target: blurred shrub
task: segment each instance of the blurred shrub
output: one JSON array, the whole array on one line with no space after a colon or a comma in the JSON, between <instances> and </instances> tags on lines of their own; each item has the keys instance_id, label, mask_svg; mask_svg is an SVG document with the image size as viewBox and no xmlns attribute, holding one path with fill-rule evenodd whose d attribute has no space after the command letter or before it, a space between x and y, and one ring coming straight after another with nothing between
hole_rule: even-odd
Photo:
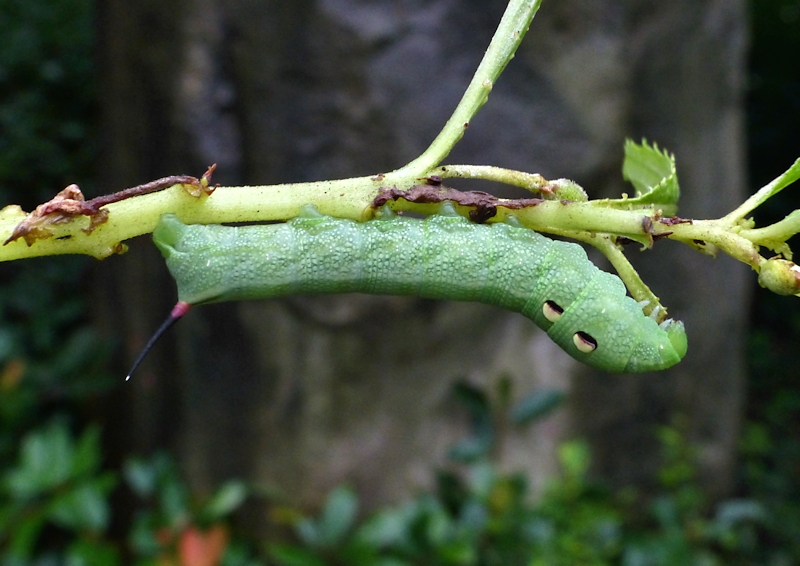
<instances>
[{"instance_id":1,"label":"blurred shrub","mask_svg":"<svg viewBox=\"0 0 800 566\"><path fill-rule=\"evenodd\" d=\"M0 121L0 205L18 203L28 209L49 198L71 182L90 183L94 159L93 110L95 103L95 74L93 66L93 3L89 0L5 0L0 3ZM86 304L80 297L86 263L83 258L59 257L0 265L0 441L0 462L19 441L21 435L60 411L77 412L77 408L110 384L102 369L102 361L109 348L87 325Z\"/></svg>"},{"instance_id":2,"label":"blurred shrub","mask_svg":"<svg viewBox=\"0 0 800 566\"><path fill-rule=\"evenodd\" d=\"M76 439L63 419L56 419L26 434L22 441L19 453L13 465L4 470L0 483L0 543L2 564L13 565L59 563L113 566L119 563L119 553L115 546L103 537L109 524L110 512L108 497L116 482L115 474L102 470L98 427L89 427Z\"/></svg>"},{"instance_id":3,"label":"blurred shrub","mask_svg":"<svg viewBox=\"0 0 800 566\"><path fill-rule=\"evenodd\" d=\"M525 477L500 473L490 460L499 432L511 426L529 425L545 417L564 397L558 391L537 391L511 409L506 401L511 397L502 379L493 401L480 391L460 384L455 391L472 417L474 435L457 444L451 455L463 463L438 473L436 490L397 507L386 508L359 522L357 496L346 486L332 491L318 516L307 516L298 510L280 509L274 514L295 529L296 542L269 544L269 556L280 566L357 564L367 566L472 566L619 565L628 566L729 565L761 563L764 550L758 546L758 534L762 531L766 513L759 503L749 500L728 500L712 508L705 500L697 482L695 454L686 441L679 424L658 431L664 451L660 493L646 505L632 488L615 493L589 478L590 455L584 442L568 442L558 450L562 472L536 498L530 492ZM643 519L639 510L644 503L649 510Z\"/></svg>"}]
</instances>

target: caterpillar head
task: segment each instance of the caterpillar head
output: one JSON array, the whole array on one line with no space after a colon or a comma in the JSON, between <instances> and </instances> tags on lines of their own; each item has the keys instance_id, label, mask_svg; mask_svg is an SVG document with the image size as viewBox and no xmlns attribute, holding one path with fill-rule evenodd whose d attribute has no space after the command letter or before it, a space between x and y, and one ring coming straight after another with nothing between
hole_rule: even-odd
<instances>
[{"instance_id":1,"label":"caterpillar head","mask_svg":"<svg viewBox=\"0 0 800 566\"><path fill-rule=\"evenodd\" d=\"M652 318L645 316L640 305L625 294L624 284L617 278L610 274L598 271L579 298L564 308L550 301L545 302L542 309L544 315L552 324L546 332L574 358L599 370L617 373L641 373L665 369L678 363L687 352L687 340L683 322L669 320L660 325Z\"/></svg>"}]
</instances>

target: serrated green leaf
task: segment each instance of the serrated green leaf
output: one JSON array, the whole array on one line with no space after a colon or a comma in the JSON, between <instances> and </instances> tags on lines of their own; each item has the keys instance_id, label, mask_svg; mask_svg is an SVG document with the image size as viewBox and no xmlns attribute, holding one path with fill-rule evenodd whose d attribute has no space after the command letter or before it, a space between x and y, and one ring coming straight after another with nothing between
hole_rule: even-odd
<instances>
[{"instance_id":1,"label":"serrated green leaf","mask_svg":"<svg viewBox=\"0 0 800 566\"><path fill-rule=\"evenodd\" d=\"M510 415L510 420L517 425L525 425L535 420L541 419L549 414L563 403L565 396L564 392L556 389L549 389L535 392L525 397L515 406Z\"/></svg>"},{"instance_id":2,"label":"serrated green leaf","mask_svg":"<svg viewBox=\"0 0 800 566\"><path fill-rule=\"evenodd\" d=\"M644 139L641 145L627 139L624 148L623 177L633 185L636 191L636 196L627 198L598 201L598 203L617 208L637 208L645 206L655 206L663 210L665 215L674 215L677 211L677 206L680 194L674 157L665 151L659 150L656 145L650 146Z\"/></svg>"},{"instance_id":3,"label":"serrated green leaf","mask_svg":"<svg viewBox=\"0 0 800 566\"><path fill-rule=\"evenodd\" d=\"M628 138L625 144L625 158L623 164L623 178L635 186L637 198L650 193L666 179L674 174L674 160L664 152L659 151L657 146L650 146L644 139L642 144L637 144Z\"/></svg>"}]
</instances>

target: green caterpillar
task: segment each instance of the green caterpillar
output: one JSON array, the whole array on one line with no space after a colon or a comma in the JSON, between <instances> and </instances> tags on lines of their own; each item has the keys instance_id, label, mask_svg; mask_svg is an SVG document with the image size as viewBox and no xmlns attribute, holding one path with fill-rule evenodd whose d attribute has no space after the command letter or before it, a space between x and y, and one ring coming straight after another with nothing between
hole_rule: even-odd
<instances>
[{"instance_id":1,"label":"green caterpillar","mask_svg":"<svg viewBox=\"0 0 800 566\"><path fill-rule=\"evenodd\" d=\"M552 240L520 225L516 220L488 225L475 224L457 214L450 203L445 203L439 213L422 220L394 215L387 206L380 217L363 223L321 215L316 209L307 205L300 216L282 224L239 227L184 225L175 215L165 214L154 232L154 239L178 285L179 304L139 358L137 365L157 337L188 309L189 305L235 300L258 299L300 294L359 293L401 295L485 303L518 312L531 319L573 358L607 372L645 372L668 368L681 360L688 348L683 323L670 320L660 325L643 313L641 306L628 296L620 278L600 270L589 261L581 245Z\"/></svg>"}]
</instances>

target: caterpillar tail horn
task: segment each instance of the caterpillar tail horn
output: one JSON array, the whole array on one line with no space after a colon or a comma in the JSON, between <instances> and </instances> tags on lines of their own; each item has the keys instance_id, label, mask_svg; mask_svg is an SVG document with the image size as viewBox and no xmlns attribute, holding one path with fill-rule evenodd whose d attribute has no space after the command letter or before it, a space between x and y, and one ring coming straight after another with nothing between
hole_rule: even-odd
<instances>
[{"instance_id":1,"label":"caterpillar tail horn","mask_svg":"<svg viewBox=\"0 0 800 566\"><path fill-rule=\"evenodd\" d=\"M182 301L178 301L167 318L149 340L134 362L126 378L126 381L130 380L131 376L138 367L155 344L166 331L176 322L188 312L191 306L190 304Z\"/></svg>"}]
</instances>

